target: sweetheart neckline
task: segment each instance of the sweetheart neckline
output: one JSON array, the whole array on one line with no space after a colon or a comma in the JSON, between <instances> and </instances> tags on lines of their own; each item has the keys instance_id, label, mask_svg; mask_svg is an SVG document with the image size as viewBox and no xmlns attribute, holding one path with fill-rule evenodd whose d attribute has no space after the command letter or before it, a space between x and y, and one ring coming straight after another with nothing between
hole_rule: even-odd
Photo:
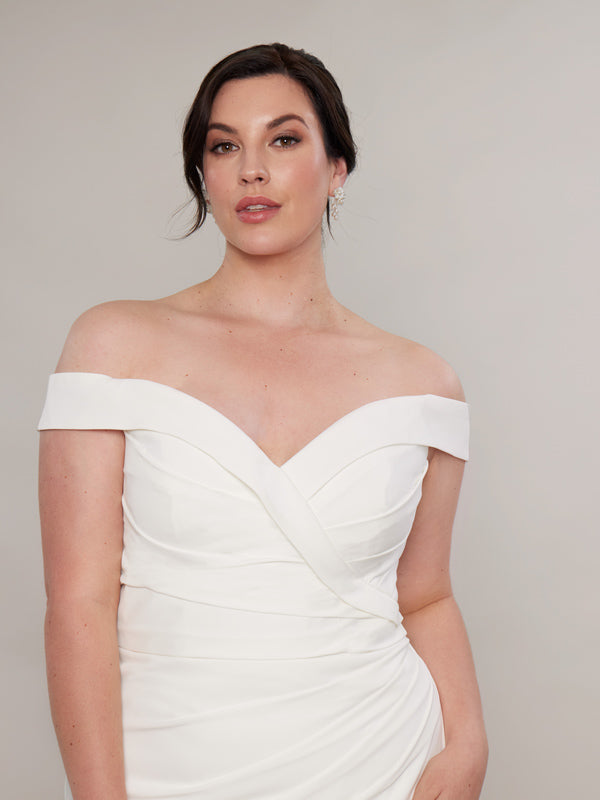
<instances>
[{"instance_id":1,"label":"sweetheart neckline","mask_svg":"<svg viewBox=\"0 0 600 800\"><path fill-rule=\"evenodd\" d=\"M359 405L337 418L318 433L296 451L281 464L277 464L260 446L253 438L228 416L212 405L192 394L166 383L146 378L116 378L104 373L81 371L76 372L66 371L52 373L52 375L82 375L99 377L119 382L129 382L149 384L182 396L192 403L202 407L212 413L245 439L271 466L280 471L284 471L291 463L300 458L302 454L320 439L354 415L367 409L387 402L423 399L431 397L444 401L468 407L468 402L431 393L396 395L368 401Z\"/></svg>"}]
</instances>

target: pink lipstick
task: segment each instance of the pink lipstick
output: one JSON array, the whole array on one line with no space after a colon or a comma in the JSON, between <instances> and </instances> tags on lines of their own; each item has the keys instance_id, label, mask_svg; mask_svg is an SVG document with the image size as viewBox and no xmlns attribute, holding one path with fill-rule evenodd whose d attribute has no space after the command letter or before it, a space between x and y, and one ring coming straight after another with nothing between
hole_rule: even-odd
<instances>
[{"instance_id":1,"label":"pink lipstick","mask_svg":"<svg viewBox=\"0 0 600 800\"><path fill-rule=\"evenodd\" d=\"M239 201L235 208L238 217L242 222L249 223L258 223L266 221L274 217L281 206L277 203L269 198L262 196L246 196Z\"/></svg>"}]
</instances>

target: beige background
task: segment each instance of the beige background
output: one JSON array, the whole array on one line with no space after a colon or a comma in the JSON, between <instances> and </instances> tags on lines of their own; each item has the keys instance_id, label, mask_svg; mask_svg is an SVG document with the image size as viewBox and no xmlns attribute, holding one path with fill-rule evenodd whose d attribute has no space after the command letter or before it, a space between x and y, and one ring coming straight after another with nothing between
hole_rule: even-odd
<instances>
[{"instance_id":1,"label":"beige background","mask_svg":"<svg viewBox=\"0 0 600 800\"><path fill-rule=\"evenodd\" d=\"M167 240L184 227L186 216L171 224L168 216L187 196L182 177L179 134L184 115L207 68L229 51L262 41L279 40L314 51L330 67L342 86L361 150L359 171L347 183L348 197L326 254L331 287L340 300L378 325L429 345L453 364L463 380L472 415L471 453L457 520L453 556L454 586L469 629L483 694L491 754L483 800L559 800L594 796L597 786L599 636L597 487L599 476L598 279L600 10L599 3L532 0L303 2L156 0L3 2L2 13L2 292L3 450L2 613L2 798L55 800L61 796L62 771L48 713L41 638L44 603L36 496L37 425L46 386L71 321L87 307L108 299L158 297L208 277L218 265L223 248L213 225L183 243Z\"/></svg>"}]
</instances>

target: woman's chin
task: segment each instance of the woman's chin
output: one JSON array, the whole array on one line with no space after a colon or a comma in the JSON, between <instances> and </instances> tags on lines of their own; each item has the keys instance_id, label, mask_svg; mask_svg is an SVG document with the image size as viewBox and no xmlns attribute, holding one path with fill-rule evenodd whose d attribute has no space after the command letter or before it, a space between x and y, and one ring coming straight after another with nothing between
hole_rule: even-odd
<instances>
[{"instance_id":1,"label":"woman's chin","mask_svg":"<svg viewBox=\"0 0 600 800\"><path fill-rule=\"evenodd\" d=\"M274 232L265 230L259 231L255 229L247 235L225 236L228 247L242 254L257 257L280 256L296 253L303 247L309 250L314 246L321 247L321 231L320 226L309 231L298 231L292 236L287 232L282 235L278 235Z\"/></svg>"},{"instance_id":2,"label":"woman's chin","mask_svg":"<svg viewBox=\"0 0 600 800\"><path fill-rule=\"evenodd\" d=\"M263 259L279 257L284 257L292 251L288 248L264 247L244 247L234 246L234 250L238 256L238 257L252 259Z\"/></svg>"}]
</instances>

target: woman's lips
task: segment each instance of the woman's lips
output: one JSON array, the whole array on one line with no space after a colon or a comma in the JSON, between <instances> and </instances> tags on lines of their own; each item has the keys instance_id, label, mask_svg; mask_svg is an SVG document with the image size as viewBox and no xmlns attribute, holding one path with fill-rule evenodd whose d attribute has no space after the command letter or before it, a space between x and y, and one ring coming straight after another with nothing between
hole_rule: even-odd
<instances>
[{"instance_id":1,"label":"woman's lips","mask_svg":"<svg viewBox=\"0 0 600 800\"><path fill-rule=\"evenodd\" d=\"M261 196L248 196L240 200L236 206L236 213L241 222L248 223L258 223L266 221L275 216L280 209L280 205L268 198Z\"/></svg>"}]
</instances>

